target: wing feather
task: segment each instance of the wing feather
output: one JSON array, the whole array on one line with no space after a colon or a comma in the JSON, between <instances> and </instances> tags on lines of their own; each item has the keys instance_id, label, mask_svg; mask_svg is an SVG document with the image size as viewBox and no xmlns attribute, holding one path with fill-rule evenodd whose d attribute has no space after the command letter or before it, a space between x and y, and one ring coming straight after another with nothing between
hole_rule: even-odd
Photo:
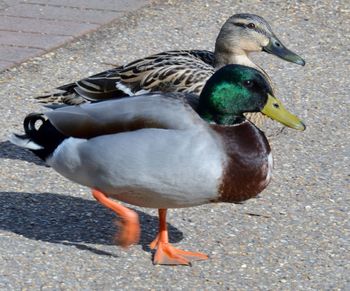
<instances>
[{"instance_id":1,"label":"wing feather","mask_svg":"<svg viewBox=\"0 0 350 291\"><path fill-rule=\"evenodd\" d=\"M68 104L76 104L80 103L85 99L88 101L96 101L122 97L126 95L136 95L141 92L154 92L158 91L167 92L184 92L193 93L199 95L206 81L214 72L214 64L215 58L213 53L205 50L184 50L180 51L169 51L153 55L110 70L105 71L87 78L57 88L65 92L50 95L37 97L42 103L61 102Z\"/></svg>"},{"instance_id":2,"label":"wing feather","mask_svg":"<svg viewBox=\"0 0 350 291\"><path fill-rule=\"evenodd\" d=\"M148 128L179 129L188 129L197 126L206 126L206 124L197 114L188 103L177 94L147 94L133 97L106 101L90 104L85 104L78 106L68 106L51 111L45 114L53 125L62 133L67 136L82 138L89 138L102 135Z\"/></svg>"}]
</instances>

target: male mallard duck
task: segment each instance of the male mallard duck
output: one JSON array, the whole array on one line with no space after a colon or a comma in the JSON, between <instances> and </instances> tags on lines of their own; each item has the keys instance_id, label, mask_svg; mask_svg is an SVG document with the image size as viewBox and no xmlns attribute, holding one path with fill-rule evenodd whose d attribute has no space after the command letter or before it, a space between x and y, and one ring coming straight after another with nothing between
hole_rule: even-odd
<instances>
[{"instance_id":1,"label":"male mallard duck","mask_svg":"<svg viewBox=\"0 0 350 291\"><path fill-rule=\"evenodd\" d=\"M128 246L138 241L140 230L137 213L109 199L113 198L134 205L159 209L159 234L151 244L151 248L156 249L154 264L190 264L191 260L207 259L205 254L184 251L174 248L168 241L166 214L168 208L189 207L208 203L223 202L235 203L254 197L267 186L271 178L272 158L269 145L264 133L244 117L244 112L261 112L287 126L303 131L306 127L298 118L287 111L278 99L273 96L271 87L262 73L255 69L239 65L228 65L218 70L207 82L200 96L196 114L187 101L192 97L183 93L156 93L77 106L68 106L42 114L29 114L24 121L25 135L13 135L10 140L16 145L30 149L58 172L72 181L92 188L93 195L98 201L118 214L123 219L118 242L123 246ZM41 121L41 126L37 128L36 121Z\"/></svg>"},{"instance_id":2,"label":"male mallard duck","mask_svg":"<svg viewBox=\"0 0 350 291\"><path fill-rule=\"evenodd\" d=\"M162 52L98 74L57 88L63 92L51 95L36 97L44 103L53 103L79 104L88 100L92 101L109 99L127 95L137 95L141 93L158 91L165 92L187 92L199 95L203 88L205 83L216 69L228 64L239 64L251 67L261 71L268 78L266 73L249 59L249 53L264 51L275 55L285 60L302 65L306 63L301 57L287 49L275 35L270 26L262 17L252 14L237 14L232 16L225 22L217 38L214 52L203 50L186 50Z\"/></svg>"}]
</instances>

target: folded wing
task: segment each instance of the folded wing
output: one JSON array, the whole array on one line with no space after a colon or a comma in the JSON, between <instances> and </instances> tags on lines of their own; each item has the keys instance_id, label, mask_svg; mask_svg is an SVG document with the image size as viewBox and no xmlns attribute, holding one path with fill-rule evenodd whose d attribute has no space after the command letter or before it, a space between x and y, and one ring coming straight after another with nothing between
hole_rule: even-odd
<instances>
[{"instance_id":1,"label":"folded wing","mask_svg":"<svg viewBox=\"0 0 350 291\"><path fill-rule=\"evenodd\" d=\"M184 129L189 129L197 126L206 126L206 124L185 100L176 94L147 94L138 96L101 102L90 104L85 104L78 106L69 106L50 111L45 114L56 129L67 136L82 138L89 138L102 135L135 130L145 128Z\"/></svg>"}]
</instances>

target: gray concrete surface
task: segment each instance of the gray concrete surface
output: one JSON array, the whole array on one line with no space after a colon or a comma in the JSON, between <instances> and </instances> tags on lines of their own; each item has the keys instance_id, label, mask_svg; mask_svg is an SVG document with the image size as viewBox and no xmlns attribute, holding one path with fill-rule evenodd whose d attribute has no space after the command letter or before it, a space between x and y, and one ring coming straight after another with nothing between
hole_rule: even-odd
<instances>
[{"instance_id":1,"label":"gray concrete surface","mask_svg":"<svg viewBox=\"0 0 350 291\"><path fill-rule=\"evenodd\" d=\"M32 57L41 55L70 41L79 36L97 29L121 16L124 13L136 10L152 2L148 0L38 0L0 0L0 71L18 64Z\"/></svg>"},{"instance_id":2,"label":"gray concrete surface","mask_svg":"<svg viewBox=\"0 0 350 291\"><path fill-rule=\"evenodd\" d=\"M350 290L350 232L349 159L350 155L349 124L349 47L350 9L348 1L243 1L166 1L125 16L108 26L48 54L0 74L1 101L0 138L0 290L244 290ZM189 250L203 251L210 255L210 260L194 263L192 267L175 267L153 266L147 245L156 233L157 221L155 210L136 208L141 216L143 233L140 243L126 250L113 245L112 238L115 231L112 213L95 202L86 188L73 184L46 167L29 152L14 147L5 140L11 131L22 131L21 122L26 113L41 110L32 97L56 86L148 54L165 50L183 48L198 48L211 49L220 26L228 16L238 12L257 13L268 19L278 36L291 48L305 57L307 64L304 68L280 60L265 54L254 57L268 71L275 82L278 94L292 111L303 117L308 127L304 133L286 130L271 142L275 159L274 178L270 185L260 196L241 205L219 204L169 211L169 219L172 239L176 245Z\"/></svg>"}]
</instances>

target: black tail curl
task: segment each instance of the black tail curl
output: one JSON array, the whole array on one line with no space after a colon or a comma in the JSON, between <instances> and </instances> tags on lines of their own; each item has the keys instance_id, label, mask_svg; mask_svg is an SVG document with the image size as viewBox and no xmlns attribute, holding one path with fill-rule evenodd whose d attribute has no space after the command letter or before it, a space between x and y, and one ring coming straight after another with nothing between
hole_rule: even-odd
<instances>
[{"instance_id":1,"label":"black tail curl","mask_svg":"<svg viewBox=\"0 0 350 291\"><path fill-rule=\"evenodd\" d=\"M41 121L43 125L46 120L43 114L37 113L31 113L25 117L23 124L24 130L26 135L31 138L38 130L36 128L36 126L35 126L38 120L42 120Z\"/></svg>"},{"instance_id":2,"label":"black tail curl","mask_svg":"<svg viewBox=\"0 0 350 291\"><path fill-rule=\"evenodd\" d=\"M53 126L49 120L45 118L43 114L39 113L31 113L25 117L23 124L25 133L25 137L31 142L36 144L42 148L38 149L31 149L33 153L34 153L42 159L45 160L49 157L62 141L67 138L66 136L61 133ZM24 136L18 136L16 137L24 138ZM40 120L41 124L37 124Z\"/></svg>"}]
</instances>

